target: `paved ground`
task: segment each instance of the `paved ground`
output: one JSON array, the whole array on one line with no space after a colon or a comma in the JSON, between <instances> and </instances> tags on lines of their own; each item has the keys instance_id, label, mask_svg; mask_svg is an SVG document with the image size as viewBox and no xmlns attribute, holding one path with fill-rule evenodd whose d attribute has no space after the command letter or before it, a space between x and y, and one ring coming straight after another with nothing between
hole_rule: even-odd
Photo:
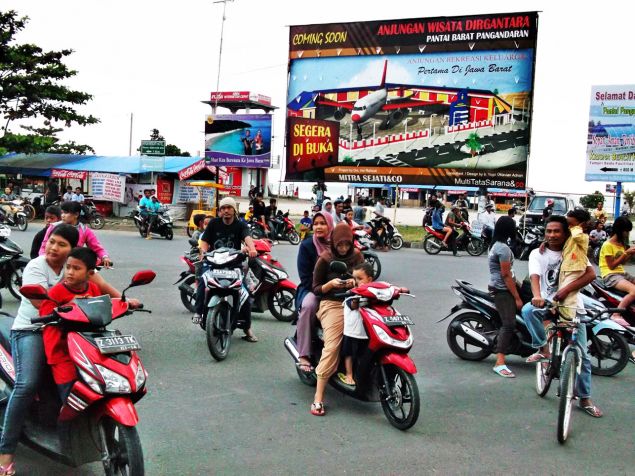
<instances>
[{"instance_id":1,"label":"paved ground","mask_svg":"<svg viewBox=\"0 0 635 476\"><path fill-rule=\"evenodd\" d=\"M139 427L148 475L273 474L627 474L633 471L633 390L635 383L635 365L614 378L593 378L594 396L607 415L599 421L575 411L572 436L564 448L556 442L557 401L553 390L543 401L533 391L533 367L512 356L508 362L519 378L507 381L492 373L493 358L477 363L460 361L450 352L445 341L446 323L436 324L458 300L448 289L454 278L466 278L483 287L488 277L486 258L428 256L421 250L402 250L381 255L384 265L384 278L409 286L418 298L400 302L398 308L415 319L413 358L420 372L416 375L423 405L417 426L403 434L389 425L378 404L363 404L328 389L329 414L323 418L312 417L308 411L314 390L301 384L282 341L294 328L267 315L255 317L254 328L261 341L253 345L235 338L229 358L220 364L212 360L206 348L204 333L191 324L173 285L182 267L177 258L186 247L184 235L170 242L157 239L147 243L134 233L101 231L99 235L116 262L116 269L106 272L107 279L122 286L137 269L152 268L158 273L156 282L129 294L143 299L154 315L142 314L117 322L118 329L135 333L143 345L142 360L150 373L148 395L138 404L141 420ZM54 463L22 447L18 453L19 474L50 476L102 474L95 463L74 471ZM289 268L294 278L297 248L283 243L273 251ZM26 247L34 232L13 232L15 240ZM16 302L3 290L4 310L15 311ZM526 262L514 266L519 277L526 273Z\"/></svg>"}]
</instances>

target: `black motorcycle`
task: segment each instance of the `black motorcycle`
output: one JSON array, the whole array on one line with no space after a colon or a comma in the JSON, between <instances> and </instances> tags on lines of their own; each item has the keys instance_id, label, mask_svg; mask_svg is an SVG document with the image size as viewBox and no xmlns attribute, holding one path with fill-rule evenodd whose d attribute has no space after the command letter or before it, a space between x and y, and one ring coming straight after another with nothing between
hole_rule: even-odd
<instances>
[{"instance_id":1,"label":"black motorcycle","mask_svg":"<svg viewBox=\"0 0 635 476\"><path fill-rule=\"evenodd\" d=\"M495 352L499 330L503 325L495 305L493 295L488 292L474 288L470 282L456 279L457 286L450 286L454 293L461 298L462 302L452 308L449 315L436 322L453 317L446 332L447 343L454 354L465 360L477 361L482 360ZM619 333L607 328L607 324L597 318L586 324L588 350L591 357L592 374L605 376L617 374L627 365L630 354L628 343ZM521 315L517 311L516 318L516 331L510 346L510 354L527 357L537 351L531 346L531 337ZM606 309L602 303L583 294L585 308L600 316ZM608 345L600 335L609 333L611 338Z\"/></svg>"},{"instance_id":2,"label":"black motorcycle","mask_svg":"<svg viewBox=\"0 0 635 476\"><path fill-rule=\"evenodd\" d=\"M542 226L536 226L525 229L523 234L522 228L518 228L516 239L513 243L509 243L515 258L519 260L528 260L531 252L535 249L539 248L545 237L545 228Z\"/></svg>"},{"instance_id":3,"label":"black motorcycle","mask_svg":"<svg viewBox=\"0 0 635 476\"><path fill-rule=\"evenodd\" d=\"M141 236L145 238L149 233L158 235L168 240L172 240L174 235L173 230L173 223L172 219L165 208L161 208L157 214L151 229L148 231L150 219L148 215L139 211L139 210L131 212L130 216L134 221Z\"/></svg>"},{"instance_id":4,"label":"black motorcycle","mask_svg":"<svg viewBox=\"0 0 635 476\"><path fill-rule=\"evenodd\" d=\"M90 201L85 201L82 205L82 212L80 216L80 221L84 223L89 225L93 229L101 229L104 227L105 223L104 217L99 212L93 202L89 200Z\"/></svg>"},{"instance_id":5,"label":"black motorcycle","mask_svg":"<svg viewBox=\"0 0 635 476\"><path fill-rule=\"evenodd\" d=\"M6 225L0 225L0 288L7 288L16 299L21 300L21 296L18 289L22 286L22 276L24 268L29 261L28 257L23 256L23 251L21 247L9 238L11 231Z\"/></svg>"}]
</instances>

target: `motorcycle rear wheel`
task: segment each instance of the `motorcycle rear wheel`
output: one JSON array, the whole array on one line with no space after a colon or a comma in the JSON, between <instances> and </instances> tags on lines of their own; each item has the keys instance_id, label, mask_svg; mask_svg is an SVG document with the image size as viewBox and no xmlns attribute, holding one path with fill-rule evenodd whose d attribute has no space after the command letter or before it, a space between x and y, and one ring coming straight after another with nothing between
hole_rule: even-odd
<instances>
[{"instance_id":1,"label":"motorcycle rear wheel","mask_svg":"<svg viewBox=\"0 0 635 476\"><path fill-rule=\"evenodd\" d=\"M28 226L28 221L26 217L21 215L15 217L16 223L18 230L23 231L23 232L27 230Z\"/></svg>"},{"instance_id":2,"label":"motorcycle rear wheel","mask_svg":"<svg viewBox=\"0 0 635 476\"><path fill-rule=\"evenodd\" d=\"M403 240L404 239L400 236L394 236L391 241L390 243L390 247L394 250L398 250L402 248L404 243Z\"/></svg>"},{"instance_id":3,"label":"motorcycle rear wheel","mask_svg":"<svg viewBox=\"0 0 635 476\"><path fill-rule=\"evenodd\" d=\"M295 290L287 289L278 289L277 291L269 293L267 301L268 301L268 308L271 313L277 320L285 322L292 322L297 316L297 312L295 308L295 300L296 294Z\"/></svg>"},{"instance_id":4,"label":"motorcycle rear wheel","mask_svg":"<svg viewBox=\"0 0 635 476\"><path fill-rule=\"evenodd\" d=\"M297 245L301 242L300 237L296 230L292 230L287 234L287 238L289 242L293 245Z\"/></svg>"},{"instance_id":5,"label":"motorcycle rear wheel","mask_svg":"<svg viewBox=\"0 0 635 476\"><path fill-rule=\"evenodd\" d=\"M95 213L90 216L89 222L89 226L93 229L101 229L105 226L105 221L102 215L98 213Z\"/></svg>"},{"instance_id":6,"label":"motorcycle rear wheel","mask_svg":"<svg viewBox=\"0 0 635 476\"><path fill-rule=\"evenodd\" d=\"M100 446L106 446L107 456L107 460L102 462L106 476L124 475L135 476L141 476L145 475L144 468L143 452L136 427L130 427L119 424L109 417L104 417L99 422Z\"/></svg>"},{"instance_id":7,"label":"motorcycle rear wheel","mask_svg":"<svg viewBox=\"0 0 635 476\"><path fill-rule=\"evenodd\" d=\"M364 260L372 266L373 270L373 279L377 280L381 274L382 266L381 268L381 263L378 256L373 253L363 252Z\"/></svg>"},{"instance_id":8,"label":"motorcycle rear wheel","mask_svg":"<svg viewBox=\"0 0 635 476\"><path fill-rule=\"evenodd\" d=\"M441 245L438 239L432 235L428 235L425 239L423 245L424 250L429 254L432 255L438 254L441 250Z\"/></svg>"},{"instance_id":9,"label":"motorcycle rear wheel","mask_svg":"<svg viewBox=\"0 0 635 476\"><path fill-rule=\"evenodd\" d=\"M181 300L183 304L188 311L193 313L196 312L195 302L196 300L196 277L193 275L189 275L184 281L182 285L184 286L188 285L191 289L191 295L188 291L181 289L180 294Z\"/></svg>"},{"instance_id":10,"label":"motorcycle rear wheel","mask_svg":"<svg viewBox=\"0 0 635 476\"><path fill-rule=\"evenodd\" d=\"M394 365L385 365L384 369L388 382L389 388L383 388L383 381L380 385L380 390L382 394L381 401L381 405L385 415L389 422L396 428L403 431L412 427L416 422L419 416L420 408L420 398L417 384L415 379L411 374L400 368Z\"/></svg>"},{"instance_id":11,"label":"motorcycle rear wheel","mask_svg":"<svg viewBox=\"0 0 635 476\"><path fill-rule=\"evenodd\" d=\"M22 280L24 265L12 271L9 277L8 285L7 286L10 293L19 301L23 298L22 297L19 290L22 285Z\"/></svg>"},{"instance_id":12,"label":"motorcycle rear wheel","mask_svg":"<svg viewBox=\"0 0 635 476\"><path fill-rule=\"evenodd\" d=\"M464 324L481 334L495 331L493 324L487 319L475 312L466 312L453 319L448 326L446 334L447 342L452 352L460 358L466 360L475 361L479 361L484 359L491 354L491 350L487 349L483 349L467 342L464 338L457 334L454 329L452 323L459 322ZM472 350L467 347L469 346L479 350ZM461 343L458 339L463 339Z\"/></svg>"},{"instance_id":13,"label":"motorcycle rear wheel","mask_svg":"<svg viewBox=\"0 0 635 476\"><path fill-rule=\"evenodd\" d=\"M227 303L223 302L211 309L208 307L206 319L206 331L207 343L210 353L215 360L221 361L227 358L231 343L231 309Z\"/></svg>"},{"instance_id":14,"label":"motorcycle rear wheel","mask_svg":"<svg viewBox=\"0 0 635 476\"><path fill-rule=\"evenodd\" d=\"M32 221L36 216L36 211L34 207L30 204L26 204L23 206L23 210L26 216L28 221Z\"/></svg>"},{"instance_id":15,"label":"motorcycle rear wheel","mask_svg":"<svg viewBox=\"0 0 635 476\"><path fill-rule=\"evenodd\" d=\"M591 363L592 375L609 376L615 375L623 370L629 362L630 352L629 344L625 338L614 330L608 329L604 329L592 338L589 334L593 332L591 328L587 328L588 340L588 352ZM597 342L599 348L595 347Z\"/></svg>"},{"instance_id":16,"label":"motorcycle rear wheel","mask_svg":"<svg viewBox=\"0 0 635 476\"><path fill-rule=\"evenodd\" d=\"M166 240L172 240L174 235L173 230L174 229L170 228L166 231L165 236Z\"/></svg>"}]
</instances>

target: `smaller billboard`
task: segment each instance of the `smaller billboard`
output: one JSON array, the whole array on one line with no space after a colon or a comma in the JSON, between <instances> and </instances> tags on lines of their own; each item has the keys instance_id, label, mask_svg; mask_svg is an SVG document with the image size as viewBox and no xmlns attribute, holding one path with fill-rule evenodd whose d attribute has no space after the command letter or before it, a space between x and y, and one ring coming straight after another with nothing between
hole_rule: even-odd
<instances>
[{"instance_id":1,"label":"smaller billboard","mask_svg":"<svg viewBox=\"0 0 635 476\"><path fill-rule=\"evenodd\" d=\"M219 115L207 116L205 124L205 157L208 165L219 166L262 168L269 168L271 161L271 116L267 114L231 114L227 115Z\"/></svg>"},{"instance_id":2,"label":"smaller billboard","mask_svg":"<svg viewBox=\"0 0 635 476\"><path fill-rule=\"evenodd\" d=\"M337 165L339 148L338 142L340 127L340 123L336 121L319 120L296 117L288 117L287 125L288 174L293 174L307 172L319 168L331 167Z\"/></svg>"},{"instance_id":3,"label":"smaller billboard","mask_svg":"<svg viewBox=\"0 0 635 476\"><path fill-rule=\"evenodd\" d=\"M588 127L585 181L600 181L631 182L635 181L635 85L609 85L605 86L592 86L590 112Z\"/></svg>"}]
</instances>

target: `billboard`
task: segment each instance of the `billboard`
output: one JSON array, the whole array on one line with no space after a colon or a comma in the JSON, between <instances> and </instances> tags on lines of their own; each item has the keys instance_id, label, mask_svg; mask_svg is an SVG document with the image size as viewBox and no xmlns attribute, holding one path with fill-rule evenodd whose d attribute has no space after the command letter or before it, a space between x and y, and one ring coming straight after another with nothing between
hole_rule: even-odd
<instances>
[{"instance_id":1,"label":"billboard","mask_svg":"<svg viewBox=\"0 0 635 476\"><path fill-rule=\"evenodd\" d=\"M287 96L287 164L285 181L311 181L322 180L343 182L524 188L529 148L538 14L534 12L428 18L297 26L290 27L289 78ZM310 147L299 147L303 142Z\"/></svg>"},{"instance_id":2,"label":"billboard","mask_svg":"<svg viewBox=\"0 0 635 476\"><path fill-rule=\"evenodd\" d=\"M267 114L230 114L208 116L205 125L205 157L208 165L219 166L249 167L258 168L269 168L271 160L271 116Z\"/></svg>"},{"instance_id":3,"label":"billboard","mask_svg":"<svg viewBox=\"0 0 635 476\"><path fill-rule=\"evenodd\" d=\"M635 85L610 85L608 86L592 86L587 141L587 154L585 180L590 181L620 181L635 182Z\"/></svg>"}]
</instances>

